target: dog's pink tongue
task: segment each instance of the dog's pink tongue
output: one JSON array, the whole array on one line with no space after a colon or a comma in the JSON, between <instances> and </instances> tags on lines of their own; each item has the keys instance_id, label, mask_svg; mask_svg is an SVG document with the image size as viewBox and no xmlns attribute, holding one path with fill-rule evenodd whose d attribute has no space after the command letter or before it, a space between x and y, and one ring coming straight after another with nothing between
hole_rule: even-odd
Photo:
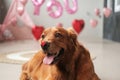
<instances>
[{"instance_id":1,"label":"dog's pink tongue","mask_svg":"<svg viewBox=\"0 0 120 80\"><path fill-rule=\"evenodd\" d=\"M44 65L45 64L49 64L48 65L52 63L54 59L54 56L49 56L51 57L46 56L43 60Z\"/></svg>"}]
</instances>

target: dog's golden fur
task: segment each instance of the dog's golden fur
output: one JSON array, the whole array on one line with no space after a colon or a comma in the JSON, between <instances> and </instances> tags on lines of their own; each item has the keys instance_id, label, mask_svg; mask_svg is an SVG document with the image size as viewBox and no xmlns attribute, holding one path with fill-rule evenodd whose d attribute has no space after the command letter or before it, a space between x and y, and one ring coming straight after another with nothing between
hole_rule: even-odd
<instances>
[{"instance_id":1,"label":"dog's golden fur","mask_svg":"<svg viewBox=\"0 0 120 80\"><path fill-rule=\"evenodd\" d=\"M99 79L94 70L94 67L92 61L90 57L90 55L87 49L82 46L77 40L77 36L74 31L70 30L72 29L66 30L61 27L52 27L47 29L43 32L42 37L40 40L40 44L43 41L49 41L51 43L49 48L50 48L48 52L55 53L50 55L57 55L57 53L61 48L65 50L64 51L63 54L58 54L61 55L57 57L57 60L54 60L53 63L49 64L45 64L44 65L43 60L47 55L47 51L41 50L37 53L35 54L31 60L24 64L22 68L22 72L20 78L20 80L99 80Z\"/></svg>"}]
</instances>

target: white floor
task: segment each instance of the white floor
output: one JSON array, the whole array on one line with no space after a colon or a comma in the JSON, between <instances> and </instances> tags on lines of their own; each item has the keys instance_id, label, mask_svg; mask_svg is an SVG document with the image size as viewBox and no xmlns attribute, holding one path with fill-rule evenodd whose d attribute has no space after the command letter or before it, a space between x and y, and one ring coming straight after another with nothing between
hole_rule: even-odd
<instances>
[{"instance_id":1,"label":"white floor","mask_svg":"<svg viewBox=\"0 0 120 80\"><path fill-rule=\"evenodd\" d=\"M96 72L99 76L101 79L102 80L120 80L120 43L110 41L106 40L101 40L97 39L99 40L81 40L81 41L89 50L91 54L92 58L93 58L97 57L95 58L97 59L93 60ZM35 50L39 49L39 43L37 43L33 41L16 41L14 42L0 43L0 53L4 53L18 51L31 50ZM0 63L0 80L19 80L19 77L21 69L21 65L13 64Z\"/></svg>"}]
</instances>

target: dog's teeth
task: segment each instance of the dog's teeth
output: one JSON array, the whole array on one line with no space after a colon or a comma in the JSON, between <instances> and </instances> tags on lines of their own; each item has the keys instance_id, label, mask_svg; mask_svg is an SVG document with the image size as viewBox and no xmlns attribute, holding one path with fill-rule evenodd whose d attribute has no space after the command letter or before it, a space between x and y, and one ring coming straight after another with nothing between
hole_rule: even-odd
<instances>
[{"instance_id":1,"label":"dog's teeth","mask_svg":"<svg viewBox=\"0 0 120 80\"><path fill-rule=\"evenodd\" d=\"M56 55L57 57L59 53L59 50Z\"/></svg>"}]
</instances>

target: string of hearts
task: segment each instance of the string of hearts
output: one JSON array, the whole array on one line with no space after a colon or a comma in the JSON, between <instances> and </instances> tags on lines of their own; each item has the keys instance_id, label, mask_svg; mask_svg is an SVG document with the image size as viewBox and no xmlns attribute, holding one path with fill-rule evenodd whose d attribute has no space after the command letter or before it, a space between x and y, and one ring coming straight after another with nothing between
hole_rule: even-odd
<instances>
[{"instance_id":1,"label":"string of hearts","mask_svg":"<svg viewBox=\"0 0 120 80\"><path fill-rule=\"evenodd\" d=\"M112 12L110 8L108 8L104 7L103 9L103 13L106 18L108 18L111 14ZM90 20L90 24L92 27L96 27L98 23L98 20L96 19L92 19ZM101 13L102 13L99 8L95 8L94 11L95 15L99 17L100 18L101 17Z\"/></svg>"}]
</instances>

